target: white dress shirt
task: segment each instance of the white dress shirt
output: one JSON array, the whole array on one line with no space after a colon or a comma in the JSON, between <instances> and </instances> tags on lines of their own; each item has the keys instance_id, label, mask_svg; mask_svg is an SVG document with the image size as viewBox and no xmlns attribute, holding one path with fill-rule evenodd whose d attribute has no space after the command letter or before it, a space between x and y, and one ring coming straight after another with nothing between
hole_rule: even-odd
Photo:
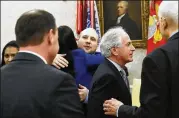
<instances>
[{"instance_id":1,"label":"white dress shirt","mask_svg":"<svg viewBox=\"0 0 179 118\"><path fill-rule=\"evenodd\" d=\"M119 16L117 20L117 24L119 24L121 20L125 15L124 13L123 15Z\"/></svg>"}]
</instances>

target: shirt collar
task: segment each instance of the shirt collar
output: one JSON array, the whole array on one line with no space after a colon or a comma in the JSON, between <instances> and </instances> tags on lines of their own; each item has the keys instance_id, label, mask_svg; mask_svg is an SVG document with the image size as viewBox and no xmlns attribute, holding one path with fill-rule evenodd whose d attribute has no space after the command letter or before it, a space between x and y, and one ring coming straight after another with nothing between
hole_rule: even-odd
<instances>
[{"instance_id":1,"label":"shirt collar","mask_svg":"<svg viewBox=\"0 0 179 118\"><path fill-rule=\"evenodd\" d=\"M120 65L108 58L107 58L118 70L119 72L123 70L122 69Z\"/></svg>"},{"instance_id":2,"label":"shirt collar","mask_svg":"<svg viewBox=\"0 0 179 118\"><path fill-rule=\"evenodd\" d=\"M174 35L179 31L177 30L173 32L170 37L172 37Z\"/></svg>"},{"instance_id":3,"label":"shirt collar","mask_svg":"<svg viewBox=\"0 0 179 118\"><path fill-rule=\"evenodd\" d=\"M118 17L118 19L122 19L122 16L123 18L125 14L122 15Z\"/></svg>"},{"instance_id":4,"label":"shirt collar","mask_svg":"<svg viewBox=\"0 0 179 118\"><path fill-rule=\"evenodd\" d=\"M47 61L40 55L34 52L25 50L24 51L20 51L18 52L23 52L32 54L38 57L43 60L46 65L47 63Z\"/></svg>"}]
</instances>

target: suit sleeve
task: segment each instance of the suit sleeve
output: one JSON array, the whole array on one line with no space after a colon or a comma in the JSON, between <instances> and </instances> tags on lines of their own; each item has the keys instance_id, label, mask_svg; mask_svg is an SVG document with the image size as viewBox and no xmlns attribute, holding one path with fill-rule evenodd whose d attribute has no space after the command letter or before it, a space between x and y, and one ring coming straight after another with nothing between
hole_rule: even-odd
<instances>
[{"instance_id":1,"label":"suit sleeve","mask_svg":"<svg viewBox=\"0 0 179 118\"><path fill-rule=\"evenodd\" d=\"M87 66L90 66L97 65L101 64L104 59L104 56L101 55L101 53L90 54L86 53L86 60Z\"/></svg>"},{"instance_id":2,"label":"suit sleeve","mask_svg":"<svg viewBox=\"0 0 179 118\"><path fill-rule=\"evenodd\" d=\"M95 83L93 83L93 86L89 94L88 105L88 109L87 118L113 118L110 116L105 116L104 113L103 108L103 104L105 100L110 99L111 93L113 90L114 92L114 86L116 82L112 76L106 75L102 77Z\"/></svg>"},{"instance_id":3,"label":"suit sleeve","mask_svg":"<svg viewBox=\"0 0 179 118\"><path fill-rule=\"evenodd\" d=\"M166 65L167 61L165 60L165 56L161 53L156 53L156 57L146 57L143 62L141 82L140 100L141 106L138 108L125 105L121 106L118 111L118 116L122 118L166 118L167 116L166 112L169 108L169 104L167 103L171 102L168 98L169 91L168 87Z\"/></svg>"},{"instance_id":4,"label":"suit sleeve","mask_svg":"<svg viewBox=\"0 0 179 118\"><path fill-rule=\"evenodd\" d=\"M80 99L78 93L77 87L75 83L75 81L70 75L66 74L63 81L62 82L56 89L53 94L52 103L52 116L55 116L52 118L84 118L84 112L82 106L81 102L80 104Z\"/></svg>"}]
</instances>

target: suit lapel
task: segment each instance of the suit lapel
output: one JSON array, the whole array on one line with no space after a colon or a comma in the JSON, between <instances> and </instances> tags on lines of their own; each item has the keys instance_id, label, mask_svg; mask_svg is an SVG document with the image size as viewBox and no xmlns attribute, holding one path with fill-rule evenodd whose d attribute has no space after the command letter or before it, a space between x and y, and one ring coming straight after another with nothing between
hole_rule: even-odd
<instances>
[{"instance_id":1,"label":"suit lapel","mask_svg":"<svg viewBox=\"0 0 179 118\"><path fill-rule=\"evenodd\" d=\"M116 77L116 78L123 89L123 90L128 91L129 95L130 93L130 92L128 88L121 75L117 68L107 59L105 59L104 64L105 62L108 66L114 73Z\"/></svg>"}]
</instances>

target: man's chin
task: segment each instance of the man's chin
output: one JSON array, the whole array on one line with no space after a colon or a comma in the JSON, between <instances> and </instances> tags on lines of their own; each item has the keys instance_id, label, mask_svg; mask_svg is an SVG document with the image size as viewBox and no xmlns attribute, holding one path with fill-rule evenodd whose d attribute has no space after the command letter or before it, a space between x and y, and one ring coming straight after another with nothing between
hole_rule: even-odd
<instances>
[{"instance_id":1,"label":"man's chin","mask_svg":"<svg viewBox=\"0 0 179 118\"><path fill-rule=\"evenodd\" d=\"M130 59L129 62L132 62L133 60L134 59Z\"/></svg>"},{"instance_id":2,"label":"man's chin","mask_svg":"<svg viewBox=\"0 0 179 118\"><path fill-rule=\"evenodd\" d=\"M129 58L131 59L128 59L128 63L133 61L133 58Z\"/></svg>"},{"instance_id":3,"label":"man's chin","mask_svg":"<svg viewBox=\"0 0 179 118\"><path fill-rule=\"evenodd\" d=\"M91 53L91 51L89 50L85 50L86 53Z\"/></svg>"}]
</instances>

